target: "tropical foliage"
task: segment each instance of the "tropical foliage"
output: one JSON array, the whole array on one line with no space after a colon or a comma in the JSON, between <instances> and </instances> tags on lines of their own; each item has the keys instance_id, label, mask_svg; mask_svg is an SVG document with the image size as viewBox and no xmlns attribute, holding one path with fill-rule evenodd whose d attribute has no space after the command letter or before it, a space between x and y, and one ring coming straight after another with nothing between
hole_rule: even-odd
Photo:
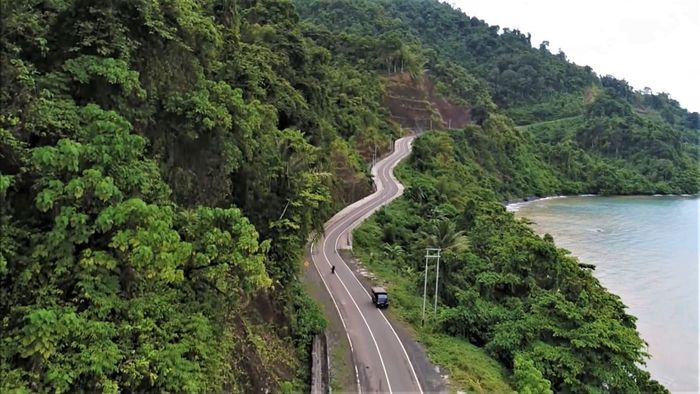
<instances>
[{"instance_id":1,"label":"tropical foliage","mask_svg":"<svg viewBox=\"0 0 700 394\"><path fill-rule=\"evenodd\" d=\"M372 191L367 166L375 153L382 155L401 132L384 107L386 77L399 74L432 80L437 92L470 111L472 124L452 135L436 134L417 143L407 197L415 205L401 220L384 220L386 249L408 262L407 241L412 237L450 249L446 270L470 274L441 288L442 331L472 339L513 370L518 387L537 392L550 382L553 390L609 387L625 391L651 382L634 364L643 360L639 338L619 302L552 245L542 243L500 211L495 200L538 194L590 192L611 193L693 193L699 191L697 118L665 94L634 90L623 80L599 76L542 47L532 48L527 35L485 24L434 0L297 0L195 0L110 2L9 0L0 5L0 391L165 391L192 392L305 390L310 339L325 325L319 311L299 285L303 245L335 209ZM568 329L584 322L597 338ZM524 260L532 267L528 277L513 267ZM539 320L508 330L536 315ZM604 370L613 361L619 370Z\"/></svg>"},{"instance_id":2,"label":"tropical foliage","mask_svg":"<svg viewBox=\"0 0 700 394\"><path fill-rule=\"evenodd\" d=\"M474 133L483 132L477 126L460 131L430 133L415 141L414 155L400 171L401 179L407 186L404 203L391 205L355 232L356 247L409 280L402 290L422 295L424 247L443 247L437 293L438 313L428 323L436 333L461 337L480 347L512 371L511 383L520 392L666 392L639 366L646 358L645 345L635 328L635 318L627 314L621 299L605 290L589 271L580 267L577 260L555 246L550 237L540 238L525 224L516 220L501 204L499 196L507 196L513 180L503 176L509 170L506 159L517 163L522 152L517 149L506 149L509 139L486 146L469 143ZM504 152L499 172L474 157L477 153L488 158L497 156ZM414 324L421 326L420 314L404 314ZM537 192L542 183L522 190ZM434 284L436 274L431 270L428 280Z\"/></svg>"},{"instance_id":3,"label":"tropical foliage","mask_svg":"<svg viewBox=\"0 0 700 394\"><path fill-rule=\"evenodd\" d=\"M385 145L396 131L380 113L381 89L371 75L334 68L328 52L304 39L292 4L282 1L206 2L183 0L88 4L80 1L8 1L2 3L0 122L0 348L1 392L19 388L42 391L205 391L274 389L285 385L303 389L308 371L304 362L311 336L322 328L318 309L313 309L297 282L302 250L310 230L319 228L336 203L344 202L347 189L369 190L369 182L359 149L367 138ZM250 333L256 326L272 326L267 342ZM340 99L361 104L350 110L335 103Z\"/></svg>"}]
</instances>

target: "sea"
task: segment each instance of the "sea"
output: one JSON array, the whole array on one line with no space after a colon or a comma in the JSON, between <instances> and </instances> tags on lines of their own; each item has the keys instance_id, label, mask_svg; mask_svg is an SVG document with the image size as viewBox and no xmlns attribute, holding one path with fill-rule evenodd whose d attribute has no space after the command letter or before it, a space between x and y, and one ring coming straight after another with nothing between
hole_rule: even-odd
<instances>
[{"instance_id":1,"label":"sea","mask_svg":"<svg viewBox=\"0 0 700 394\"><path fill-rule=\"evenodd\" d=\"M699 392L698 352L700 331L698 322L699 316L699 220L700 197L695 196L661 196L605 197L594 196L556 197L509 205L508 210L531 221L533 229L540 234L548 233L553 236L557 245L568 250L582 262L596 265L593 273L608 290L620 296L628 308L628 313L637 317L637 329L648 344L647 351L651 356L645 367L653 377L674 393Z\"/></svg>"}]
</instances>

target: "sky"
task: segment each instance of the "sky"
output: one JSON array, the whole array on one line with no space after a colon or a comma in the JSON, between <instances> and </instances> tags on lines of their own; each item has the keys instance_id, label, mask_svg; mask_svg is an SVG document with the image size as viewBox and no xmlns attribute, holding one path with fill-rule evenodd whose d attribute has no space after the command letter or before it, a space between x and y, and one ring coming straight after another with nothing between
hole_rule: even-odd
<instances>
[{"instance_id":1,"label":"sky","mask_svg":"<svg viewBox=\"0 0 700 394\"><path fill-rule=\"evenodd\" d=\"M542 41L550 41L549 50L555 54L561 49L569 60L579 65L588 65L599 75L612 75L619 79L624 79L638 91L648 87L655 93L665 92L691 112L700 112L700 0L588 0L584 1L548 0L446 0L470 16L474 16L490 24L520 30L523 34L532 33L531 43L537 48Z\"/></svg>"}]
</instances>

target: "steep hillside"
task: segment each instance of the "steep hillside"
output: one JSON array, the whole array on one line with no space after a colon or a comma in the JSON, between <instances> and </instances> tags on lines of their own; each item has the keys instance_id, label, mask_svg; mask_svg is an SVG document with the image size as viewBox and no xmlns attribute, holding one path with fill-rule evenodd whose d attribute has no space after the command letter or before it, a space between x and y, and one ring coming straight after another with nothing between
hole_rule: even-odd
<instances>
[{"instance_id":1,"label":"steep hillside","mask_svg":"<svg viewBox=\"0 0 700 394\"><path fill-rule=\"evenodd\" d=\"M564 55L530 47L528 36L485 24L434 0L213 0L193 0L113 2L10 0L0 5L0 391L105 392L223 392L302 391L307 389L310 340L324 325L323 317L298 283L304 243L333 211L371 191L368 167L374 155L386 152L403 126L457 129L455 139L445 134L418 144L413 170L425 173L425 187L414 187L411 198L453 217L469 204L460 185L478 182L490 202L524 195L569 192L634 193L698 192L698 113L689 114L667 95L633 91L624 80L597 76L589 69L568 63ZM539 383L557 367L547 342L521 360L502 344L513 339L501 337L491 354L503 363ZM623 337L612 336L604 346L625 348L619 364L637 379L640 343L613 301L608 315L621 316ZM551 377L554 387L577 390L606 382L600 368L581 378L576 369L582 363L600 366L604 362L592 355L590 360L566 359L566 374ZM511 275L481 277L492 297L507 290L529 295ZM477 331L464 336L482 347L497 333L487 309ZM451 317L459 320L481 304L477 296L454 293L446 297L468 297ZM577 308L556 297L541 304L527 304L524 314L553 303L569 311ZM492 242L482 238L478 262L490 261ZM498 228L482 227L482 236L500 237ZM617 387L624 391L634 385L625 377ZM446 195L455 200L455 206L441 205ZM602 305L615 297L600 291ZM647 378L640 374L638 389L646 388ZM532 253L551 253L550 245ZM528 283L545 280L536 274ZM458 167L434 163L441 159Z\"/></svg>"},{"instance_id":2,"label":"steep hillside","mask_svg":"<svg viewBox=\"0 0 700 394\"><path fill-rule=\"evenodd\" d=\"M408 68L415 79L424 69L436 85L437 91L453 102L470 110L470 120L480 125L491 114L503 114L520 126L529 141L529 148L556 173L555 187L539 192L620 194L697 193L700 189L700 174L697 163L700 158L700 126L697 113L689 113L667 95L635 91L624 81L610 76L599 77L589 68L569 63L563 53L551 54L545 43L533 49L529 36L518 31L492 26L436 0L371 1L367 0L296 0L300 15L307 18L305 33L346 61L384 76L392 89L395 72ZM418 103L402 106L415 112L424 124L437 117ZM400 106L390 92L386 104L395 112Z\"/></svg>"},{"instance_id":3,"label":"steep hillside","mask_svg":"<svg viewBox=\"0 0 700 394\"><path fill-rule=\"evenodd\" d=\"M383 93L378 76L352 67L336 67L329 52L304 38L294 7L287 1L260 0L203 2L179 0L167 2L2 1L0 13L0 267L0 391L100 392L145 391L195 392L304 390L307 384L310 340L324 325L319 311L302 290L298 281L304 242L334 209L370 191L367 165L377 145L381 154L399 132L382 107Z\"/></svg>"},{"instance_id":4,"label":"steep hillside","mask_svg":"<svg viewBox=\"0 0 700 394\"><path fill-rule=\"evenodd\" d=\"M384 80L385 86L384 105L390 111L391 119L398 123L403 128L419 130L462 128L468 124L470 120L469 109L451 102L441 94L437 93L434 82L428 75L424 74L415 79L405 73L400 73L387 76Z\"/></svg>"}]
</instances>

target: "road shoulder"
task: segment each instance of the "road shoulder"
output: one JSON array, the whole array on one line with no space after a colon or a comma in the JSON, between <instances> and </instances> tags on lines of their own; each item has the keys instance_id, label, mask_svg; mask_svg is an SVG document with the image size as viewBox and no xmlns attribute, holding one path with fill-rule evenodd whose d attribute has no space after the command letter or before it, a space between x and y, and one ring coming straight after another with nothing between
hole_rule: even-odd
<instances>
[{"instance_id":1,"label":"road shoulder","mask_svg":"<svg viewBox=\"0 0 700 394\"><path fill-rule=\"evenodd\" d=\"M427 393L440 393L447 392L447 382L439 372L439 368L430 361L424 348L417 340L410 327L405 323L397 320L386 311L382 311L390 322L404 346L409 358L415 369L423 391ZM378 284L368 277L368 272L357 262L350 249L343 249L338 251L345 262L363 286L369 291L372 285Z\"/></svg>"},{"instance_id":2,"label":"road shoulder","mask_svg":"<svg viewBox=\"0 0 700 394\"><path fill-rule=\"evenodd\" d=\"M308 243L305 251L303 272L305 287L309 293L320 305L328 324L325 333L327 339L328 355L326 361L329 375L330 387L331 391L347 391L352 388L357 391L356 377L354 367L354 361L346 333L337 311L322 281L320 276L311 259L311 243ZM324 357L327 355L317 355L317 357Z\"/></svg>"}]
</instances>

